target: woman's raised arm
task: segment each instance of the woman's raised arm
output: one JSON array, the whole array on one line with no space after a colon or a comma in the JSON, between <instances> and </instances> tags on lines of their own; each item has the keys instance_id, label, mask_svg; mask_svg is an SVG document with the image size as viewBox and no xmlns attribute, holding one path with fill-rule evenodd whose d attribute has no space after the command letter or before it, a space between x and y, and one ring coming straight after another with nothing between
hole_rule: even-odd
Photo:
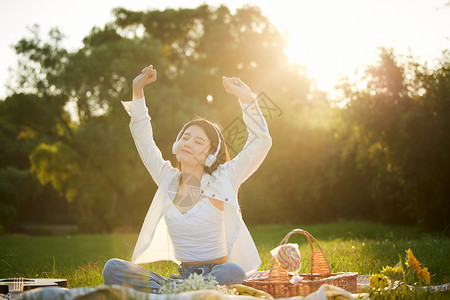
<instances>
[{"instance_id":1,"label":"woman's raised arm","mask_svg":"<svg viewBox=\"0 0 450 300\"><path fill-rule=\"evenodd\" d=\"M242 150L238 153L236 157L224 164L225 169L230 174L230 178L236 188L240 185L250 176L255 172L262 163L272 145L272 140L268 130L268 126L253 94L248 86L238 78L223 76L223 84L226 91L238 97L243 113L243 120L247 128L248 136L246 143Z\"/></svg>"},{"instance_id":2,"label":"woman's raised arm","mask_svg":"<svg viewBox=\"0 0 450 300\"><path fill-rule=\"evenodd\" d=\"M148 113L148 109L146 105L143 90L144 86L153 82L156 80L156 71L151 65L143 69L141 73L133 81L133 101L121 101L131 118L129 126L139 154L145 166L151 175L156 184L159 186L162 180L169 171L177 170L176 168L172 167L171 162L162 158L161 152L154 142L152 127L150 121L151 119Z\"/></svg>"},{"instance_id":3,"label":"woman's raised arm","mask_svg":"<svg viewBox=\"0 0 450 300\"><path fill-rule=\"evenodd\" d=\"M152 65L148 65L150 66L144 68L139 75L134 78L132 87L133 89L133 93L132 100L136 100L141 98L144 97L143 90L144 87L149 84L155 81L156 81L157 76L157 72L153 67Z\"/></svg>"}]
</instances>

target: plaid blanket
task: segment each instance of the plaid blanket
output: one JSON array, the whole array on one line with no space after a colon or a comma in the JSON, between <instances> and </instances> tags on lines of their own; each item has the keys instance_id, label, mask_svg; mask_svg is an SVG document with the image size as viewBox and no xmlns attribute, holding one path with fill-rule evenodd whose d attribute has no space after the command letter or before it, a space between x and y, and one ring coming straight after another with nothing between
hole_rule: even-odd
<instances>
[{"instance_id":1,"label":"plaid blanket","mask_svg":"<svg viewBox=\"0 0 450 300\"><path fill-rule=\"evenodd\" d=\"M194 291L177 294L151 294L138 291L130 288L112 285L110 286L101 286L93 288L78 288L70 289L51 287L41 288L23 293L19 299L24 300L56 299L61 300L85 300L89 299L138 300L217 300L231 300L235 299L244 300L255 300L255 297L235 295L226 295L214 290L206 290ZM319 300L336 299L337 296L340 299L356 299L353 295L342 289L329 285L324 285L317 291L309 295L305 298L300 296L296 297L284 298L294 300Z\"/></svg>"},{"instance_id":2,"label":"plaid blanket","mask_svg":"<svg viewBox=\"0 0 450 300\"><path fill-rule=\"evenodd\" d=\"M18 298L22 300L50 300L54 299L63 300L84 300L93 299L130 300L203 300L255 300L256 297L232 295L226 295L214 290L204 290L194 291L177 294L151 294L138 291L131 288L114 285L68 289L64 288L52 287L41 288L25 292ZM278 299L301 300L354 299L369 299L367 294L352 294L340 288L330 285L324 284L315 292L305 297L300 297L280 298ZM450 282L444 285L423 287L424 288L434 292L446 291L450 290ZM367 286L369 281L369 275L360 275L357 281L358 287ZM0 295L0 300L10 299L4 297Z\"/></svg>"}]
</instances>

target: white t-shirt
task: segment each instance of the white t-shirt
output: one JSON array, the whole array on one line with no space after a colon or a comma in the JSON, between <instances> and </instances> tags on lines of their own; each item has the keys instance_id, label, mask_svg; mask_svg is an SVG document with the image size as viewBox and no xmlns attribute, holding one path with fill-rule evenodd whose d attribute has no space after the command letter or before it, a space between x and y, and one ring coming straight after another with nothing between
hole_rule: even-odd
<instances>
[{"instance_id":1,"label":"white t-shirt","mask_svg":"<svg viewBox=\"0 0 450 300\"><path fill-rule=\"evenodd\" d=\"M183 262L201 262L214 260L223 257L227 255L224 224L224 211L214 206L208 198L204 197L183 215L174 204L169 207L165 215L168 231L173 244L176 259Z\"/></svg>"}]
</instances>

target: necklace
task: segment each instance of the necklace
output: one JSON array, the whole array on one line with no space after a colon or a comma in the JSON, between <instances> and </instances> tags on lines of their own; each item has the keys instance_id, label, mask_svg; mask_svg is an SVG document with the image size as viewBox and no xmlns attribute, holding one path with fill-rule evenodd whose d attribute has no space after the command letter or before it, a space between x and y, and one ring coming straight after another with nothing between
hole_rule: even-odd
<instances>
[{"instance_id":1,"label":"necklace","mask_svg":"<svg viewBox=\"0 0 450 300\"><path fill-rule=\"evenodd\" d=\"M172 202L175 206L180 212L184 213L188 211L193 207L200 201L203 199L204 190L209 186L210 182L209 179L203 188L201 188L201 180L194 176L189 176L184 182L184 187L180 186L181 175L177 175L179 176L175 182L177 182L176 192L174 198ZM205 174L205 172L202 176L202 179Z\"/></svg>"}]
</instances>

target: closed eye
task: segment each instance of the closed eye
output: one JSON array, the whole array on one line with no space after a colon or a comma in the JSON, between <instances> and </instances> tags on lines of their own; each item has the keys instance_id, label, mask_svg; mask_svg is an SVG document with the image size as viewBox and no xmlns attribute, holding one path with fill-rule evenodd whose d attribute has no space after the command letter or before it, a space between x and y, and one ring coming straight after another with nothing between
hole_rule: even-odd
<instances>
[{"instance_id":1,"label":"closed eye","mask_svg":"<svg viewBox=\"0 0 450 300\"><path fill-rule=\"evenodd\" d=\"M203 145L204 145L204 141L205 142L203 138L199 137L196 137L196 144ZM190 136L190 134L189 133L185 133L182 137L181 139L184 140L188 140Z\"/></svg>"}]
</instances>

